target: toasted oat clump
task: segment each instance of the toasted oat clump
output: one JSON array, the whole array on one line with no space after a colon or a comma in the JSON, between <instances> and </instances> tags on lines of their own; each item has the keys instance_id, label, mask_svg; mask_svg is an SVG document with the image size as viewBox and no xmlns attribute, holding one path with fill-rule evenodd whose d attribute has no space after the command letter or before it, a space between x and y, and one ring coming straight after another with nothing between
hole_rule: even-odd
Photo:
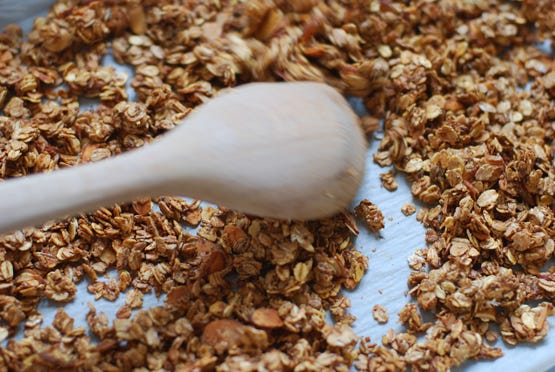
<instances>
[{"instance_id":1,"label":"toasted oat clump","mask_svg":"<svg viewBox=\"0 0 555 372\"><path fill-rule=\"evenodd\" d=\"M357 217L364 221L365 225L373 232L377 232L383 228L384 228L384 217L382 213L375 204L364 198L355 209L355 213Z\"/></svg>"},{"instance_id":2,"label":"toasted oat clump","mask_svg":"<svg viewBox=\"0 0 555 372\"><path fill-rule=\"evenodd\" d=\"M485 343L497 337L491 326L496 323L505 342L539 342L547 333L555 292L555 269L543 267L553 259L555 220L552 209L555 180L552 151L555 85L552 56L533 47L553 35L555 7L554 1L463 1L255 0L246 2L218 1L158 1L78 2L72 0L58 3L45 18L37 19L26 40L18 26L7 26L0 35L0 178L6 179L97 161L146 145L223 88L250 81L307 80L326 82L344 93L361 98L369 113L361 121L367 135L378 128L383 118L384 135L373 161L407 174L413 195L428 206L416 216L426 227L427 248L411 254L410 293L416 302L404 308L399 317L406 329L401 333L387 332L379 346L363 338L357 355L348 298L341 295L340 288L356 288L369 262L352 244L358 231L353 216L347 212L323 221L295 222L265 220L172 197L138 200L0 237L0 339L9 339L0 357L0 369L183 370L348 370L354 362L359 370L446 370L470 359L500 358L502 351ZM113 300L125 293L126 301L114 322L91 307L86 319L96 342L61 309L51 325L44 325L36 306L44 297L61 304L77 298L76 283L89 279L88 290L98 298ZM373 204L362 203L357 213L377 231L383 228L383 217ZM167 294L165 306L131 312L141 306L144 293ZM110 49L117 62L133 67L134 79L101 64ZM81 109L82 98L99 99L99 107L91 111ZM420 311L432 311L437 315L431 323L422 322ZM12 338L21 323L25 325L24 339ZM119 274L106 281L97 280L113 268ZM195 236L183 231L182 224L200 228ZM128 98L128 82L138 96L132 103ZM325 323L328 309L338 324ZM386 175L387 187L394 186L391 177Z\"/></svg>"},{"instance_id":3,"label":"toasted oat clump","mask_svg":"<svg viewBox=\"0 0 555 372\"><path fill-rule=\"evenodd\" d=\"M382 323L383 324L388 322L389 318L389 316L386 308L381 305L378 304L373 307L372 311L373 317L378 323Z\"/></svg>"},{"instance_id":4,"label":"toasted oat clump","mask_svg":"<svg viewBox=\"0 0 555 372\"><path fill-rule=\"evenodd\" d=\"M380 174L380 178L382 182L382 186L387 190L389 191L393 191L397 190L398 186L398 182L395 178L395 174L393 170L390 170L390 171L383 173Z\"/></svg>"},{"instance_id":5,"label":"toasted oat clump","mask_svg":"<svg viewBox=\"0 0 555 372\"><path fill-rule=\"evenodd\" d=\"M484 12L486 2L465 3L461 1L445 2L440 5L416 1L403 4L395 2L395 11L373 1L376 19L387 20L386 34L407 42L414 49L398 46L393 48L384 90L384 137L374 158L375 163L405 172L412 184L412 194L428 206L416 216L428 229L426 233L427 249L416 252L409 260L413 272L409 278L410 291L420 310L435 311L437 318L429 327L423 342L398 343L396 335L389 335L385 348L370 344L363 345L357 366L362 370L411 368L441 370L460 365L469 359L497 358L502 354L501 350L489 346L485 341L495 339L491 324L497 323L504 341L513 344L525 340L535 343L544 337L548 328L545 317L552 313L553 267L542 269L554 254L552 203L555 177L551 144L554 134L545 105L551 105L554 95L554 77L551 56L533 47L533 43L552 37L548 32L555 9L552 1L523 1L522 6L495 1L489 3L489 12ZM393 25L401 21L400 14L419 18L418 29L426 28L428 36L422 36L411 30L396 31ZM413 314L418 314L414 305L399 314L409 332L421 333L423 324ZM421 16L434 13L437 23ZM534 35L528 27L533 24L539 30ZM440 54L433 45L445 45ZM527 82L532 86L530 90L520 90ZM376 39L375 46L378 55L381 41ZM533 307L526 303L532 299L539 301ZM493 30L487 35L476 30ZM464 50L465 58L455 57ZM433 35L434 43L426 40Z\"/></svg>"},{"instance_id":6,"label":"toasted oat clump","mask_svg":"<svg viewBox=\"0 0 555 372\"><path fill-rule=\"evenodd\" d=\"M407 202L402 206L401 211L405 216L409 216L415 213L416 211L416 207L412 204Z\"/></svg>"}]
</instances>

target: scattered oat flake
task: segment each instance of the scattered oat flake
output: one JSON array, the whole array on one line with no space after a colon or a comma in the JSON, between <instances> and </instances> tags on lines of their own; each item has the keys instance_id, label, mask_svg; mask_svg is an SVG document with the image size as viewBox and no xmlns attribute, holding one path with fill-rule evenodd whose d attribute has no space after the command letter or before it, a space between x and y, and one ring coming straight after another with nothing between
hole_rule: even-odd
<instances>
[{"instance_id":1,"label":"scattered oat flake","mask_svg":"<svg viewBox=\"0 0 555 372\"><path fill-rule=\"evenodd\" d=\"M389 318L389 316L386 308L381 305L378 304L373 307L372 312L374 319L379 323L383 324L388 322Z\"/></svg>"},{"instance_id":2,"label":"scattered oat flake","mask_svg":"<svg viewBox=\"0 0 555 372\"><path fill-rule=\"evenodd\" d=\"M397 180L395 178L395 174L393 170L390 170L390 171L383 173L380 174L380 178L382 182L382 186L387 190L389 191L393 191L397 190L398 186Z\"/></svg>"}]
</instances>

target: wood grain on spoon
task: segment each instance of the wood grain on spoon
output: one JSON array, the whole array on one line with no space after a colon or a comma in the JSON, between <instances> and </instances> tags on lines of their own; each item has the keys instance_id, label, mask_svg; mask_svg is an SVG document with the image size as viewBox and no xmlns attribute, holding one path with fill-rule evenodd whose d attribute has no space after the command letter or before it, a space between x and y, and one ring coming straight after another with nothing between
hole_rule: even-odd
<instances>
[{"instance_id":1,"label":"wood grain on spoon","mask_svg":"<svg viewBox=\"0 0 555 372\"><path fill-rule=\"evenodd\" d=\"M289 219L311 219L329 216L345 208L355 196L363 176L366 151L366 143L354 113L341 95L323 83L259 83L247 85L225 92L194 111L178 126L149 145L102 161L59 170L47 174L33 175L11 180L0 184L0 232L5 232L62 217L147 196L178 195L196 198L255 215Z\"/></svg>"}]
</instances>

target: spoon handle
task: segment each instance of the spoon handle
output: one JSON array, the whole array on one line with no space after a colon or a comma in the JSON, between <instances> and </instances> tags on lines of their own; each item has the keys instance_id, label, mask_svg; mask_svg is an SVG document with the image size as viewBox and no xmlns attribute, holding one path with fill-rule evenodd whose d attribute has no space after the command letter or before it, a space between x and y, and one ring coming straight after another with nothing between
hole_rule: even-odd
<instances>
[{"instance_id":1,"label":"spoon handle","mask_svg":"<svg viewBox=\"0 0 555 372\"><path fill-rule=\"evenodd\" d=\"M86 164L75 167L62 169L43 174L37 174L9 180L0 184L0 233L10 232L21 228L40 224L55 218L91 211L101 206L107 206L145 196L150 196L158 194L162 191L160 178L155 176L159 158L150 156L149 148L140 149L98 162Z\"/></svg>"},{"instance_id":2,"label":"spoon handle","mask_svg":"<svg viewBox=\"0 0 555 372\"><path fill-rule=\"evenodd\" d=\"M236 88L209 101L187 116L185 121L147 146L98 162L60 170L48 174L34 175L0 183L0 233L32 225L36 225L52 219L93 210L97 208L130 201L145 196L179 195L196 198L255 215L274 218L307 219L326 217L338 212L347 206L355 195L363 176L366 151L366 143L356 117L342 96L330 87L315 83L260 83Z\"/></svg>"}]
</instances>

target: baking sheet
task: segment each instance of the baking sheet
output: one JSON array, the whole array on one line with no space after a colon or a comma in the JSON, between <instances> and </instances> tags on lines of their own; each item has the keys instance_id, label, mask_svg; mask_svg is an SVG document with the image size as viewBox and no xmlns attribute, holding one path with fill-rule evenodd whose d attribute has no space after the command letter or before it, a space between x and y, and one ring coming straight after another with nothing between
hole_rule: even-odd
<instances>
[{"instance_id":1,"label":"baking sheet","mask_svg":"<svg viewBox=\"0 0 555 372\"><path fill-rule=\"evenodd\" d=\"M356 205L362 199L366 198L378 205L385 217L385 228L377 235L369 233L363 226L359 226L360 234L355 244L369 259L369 268L358 289L346 293L352 304L351 312L358 318L353 327L357 334L363 336L370 336L373 342L381 343L381 338L391 327L396 331L403 331L396 314L412 299L406 293L408 289L406 282L410 271L406 261L416 249L425 247L423 226L415 219L415 214L406 218L401 212L401 207L407 202L419 205L412 197L409 184L401 174L396 175L399 185L398 191L390 192L381 187L379 173L385 172L389 168L381 168L372 162L372 153L376 151L379 141L379 132L370 144L365 178L355 201ZM508 347L499 339L495 345L505 349L506 356L493 361L470 362L454 370L480 372L503 371L545 371L555 366L555 331L551 331L543 341L537 344L521 344L516 347ZM93 303L98 312L104 312L113 321L116 311L125 303L125 293L121 294L115 302L103 300L95 301L93 296L87 290L88 281L83 281L78 286L78 296L73 302L61 305L45 299L38 306L44 317L43 327L51 324L58 307L63 307L67 313L75 319L75 326L82 326L87 329L85 318L88 311L87 302ZM390 319L388 323L380 325L372 318L372 307L378 303L387 309ZM127 66L117 65L109 55L102 62L106 65L114 65L118 71L128 74L131 80L132 69ZM144 296L144 308L163 304L163 298L156 298L153 294ZM26 31L30 29L34 17L42 15L38 13L20 23ZM82 108L89 109L94 108L94 102L90 102ZM555 320L553 317L548 320L551 328L555 327ZM18 332L17 338L22 338L22 332ZM130 90L130 100L135 96ZM118 274L112 271L113 277Z\"/></svg>"}]
</instances>

